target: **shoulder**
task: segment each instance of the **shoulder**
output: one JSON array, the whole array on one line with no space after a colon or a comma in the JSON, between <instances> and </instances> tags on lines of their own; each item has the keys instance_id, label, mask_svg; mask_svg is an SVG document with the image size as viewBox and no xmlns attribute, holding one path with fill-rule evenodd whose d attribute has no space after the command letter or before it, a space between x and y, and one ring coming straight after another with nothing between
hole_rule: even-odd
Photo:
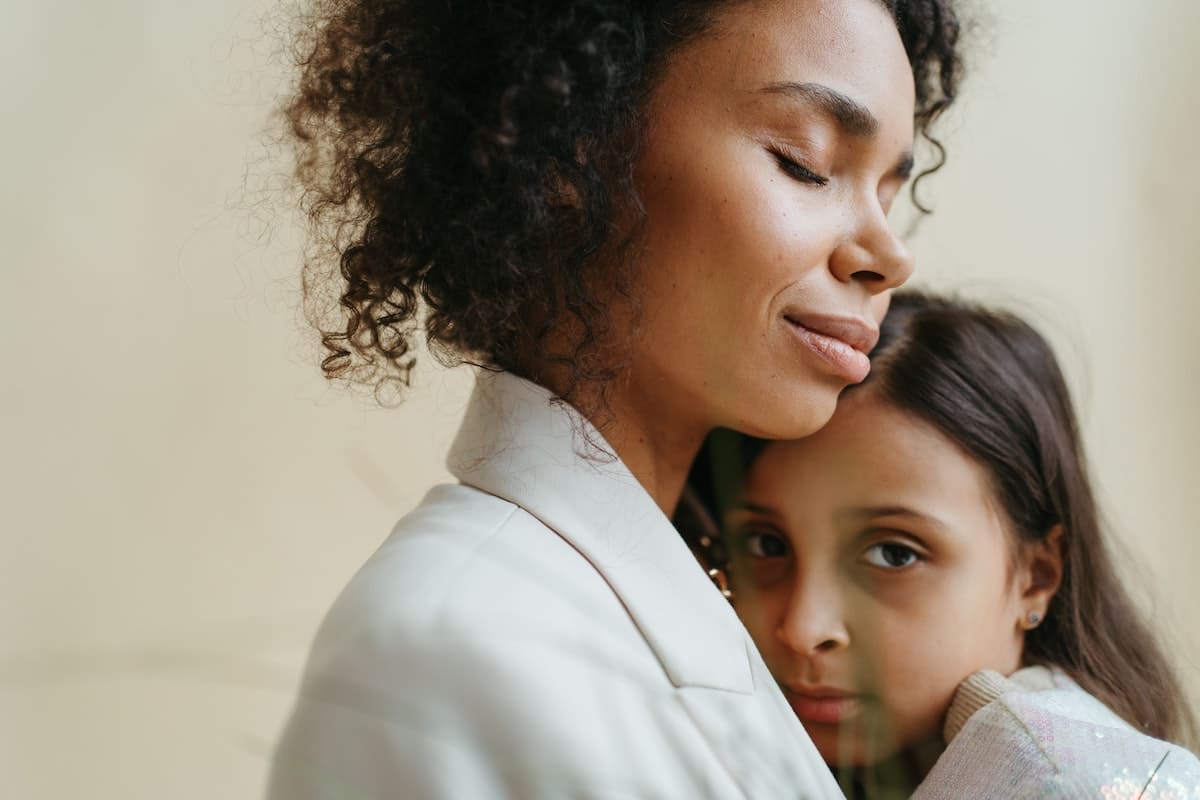
<instances>
[{"instance_id":1,"label":"shoulder","mask_svg":"<svg viewBox=\"0 0 1200 800\"><path fill-rule=\"evenodd\" d=\"M334 603L321 626L310 661L310 673L337 660L344 669L356 662L388 669L387 663L427 651L431 657L455 656L465 658L494 638L517 634L527 639L557 625L578 632L582 616L598 626L627 618L606 583L589 562L555 532L520 506L465 485L447 485L434 488L414 510L399 521L385 542L356 573Z\"/></svg>"},{"instance_id":2,"label":"shoulder","mask_svg":"<svg viewBox=\"0 0 1200 800\"><path fill-rule=\"evenodd\" d=\"M1200 762L1186 749L1138 732L1060 671L1034 667L1006 678L992 672L975 673L960 688L947 723L948 746L913 798L917 800L969 796L1042 797L1098 796L1107 787L1136 786L1131 796L1164 797L1176 795L1137 792L1148 786L1160 793L1179 786L1200 793ZM956 713L960 719L956 729L954 719ZM1181 797L1200 797L1186 792Z\"/></svg>"},{"instance_id":3,"label":"shoulder","mask_svg":"<svg viewBox=\"0 0 1200 800\"><path fill-rule=\"evenodd\" d=\"M274 757L270 798L337 798L339 785L373 798L405 785L414 797L575 796L582 781L600 789L614 781L664 773L661 760L633 773L612 768L634 759L625 749L655 718L683 739L694 736L658 662L615 595L592 565L552 530L518 506L462 485L436 488L396 529L349 583L322 624L308 661L299 696ZM666 752L646 747L647 760Z\"/></svg>"}]
</instances>

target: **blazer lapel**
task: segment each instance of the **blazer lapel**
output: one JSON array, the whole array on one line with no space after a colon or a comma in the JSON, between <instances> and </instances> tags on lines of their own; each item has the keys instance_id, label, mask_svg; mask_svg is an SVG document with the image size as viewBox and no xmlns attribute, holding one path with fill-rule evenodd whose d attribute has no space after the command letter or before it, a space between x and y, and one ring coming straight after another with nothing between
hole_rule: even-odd
<instances>
[{"instance_id":1,"label":"blazer lapel","mask_svg":"<svg viewBox=\"0 0 1200 800\"><path fill-rule=\"evenodd\" d=\"M665 515L625 466L611 454L602 436L577 412L541 387L508 373L481 373L461 428L448 457L447 466L460 481L518 504L560 535L590 561L618 595L675 686L712 688L746 694L754 691L744 628L723 597L717 592Z\"/></svg>"},{"instance_id":2,"label":"blazer lapel","mask_svg":"<svg viewBox=\"0 0 1200 800\"><path fill-rule=\"evenodd\" d=\"M681 699L711 750L738 783L748 798L844 800L844 796L832 774L791 710L748 637L746 645L758 691L753 697L733 693L685 689L680 692Z\"/></svg>"},{"instance_id":3,"label":"blazer lapel","mask_svg":"<svg viewBox=\"0 0 1200 800\"><path fill-rule=\"evenodd\" d=\"M510 374L482 372L446 464L460 481L515 503L553 529L593 564L619 597L675 687L684 706L713 752L750 798L842 798L835 781L779 691L733 609L711 583L675 529L641 485L612 453L601 435L579 413L541 387Z\"/></svg>"}]
</instances>

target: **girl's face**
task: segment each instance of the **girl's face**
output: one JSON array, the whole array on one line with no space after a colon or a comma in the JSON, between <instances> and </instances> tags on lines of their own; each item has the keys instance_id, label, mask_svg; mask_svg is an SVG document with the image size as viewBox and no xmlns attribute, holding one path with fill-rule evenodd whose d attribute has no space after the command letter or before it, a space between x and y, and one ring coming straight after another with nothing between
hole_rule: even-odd
<instances>
[{"instance_id":1,"label":"girl's face","mask_svg":"<svg viewBox=\"0 0 1200 800\"><path fill-rule=\"evenodd\" d=\"M736 607L801 721L828 763L846 765L870 765L906 747L939 742L942 722L959 682L978 669L993 668L1007 675L1020 666L1027 599L1014 563L1013 539L982 468L934 429L881 402L869 388L846 395L829 425L807 439L769 444L750 469L740 502L727 519Z\"/></svg>"},{"instance_id":2,"label":"girl's face","mask_svg":"<svg viewBox=\"0 0 1200 800\"><path fill-rule=\"evenodd\" d=\"M887 212L910 173L915 89L911 68L892 18L879 0L778 0L727 4L710 29L672 54L648 105L645 137L634 176L646 212L633 288L641 313L629 384L662 418L681 418L705 429L720 425L759 435L790 439L813 432L831 416L839 391L867 375L867 354L877 337L876 308L885 292L907 280L912 270L910 255L888 225Z\"/></svg>"}]
</instances>

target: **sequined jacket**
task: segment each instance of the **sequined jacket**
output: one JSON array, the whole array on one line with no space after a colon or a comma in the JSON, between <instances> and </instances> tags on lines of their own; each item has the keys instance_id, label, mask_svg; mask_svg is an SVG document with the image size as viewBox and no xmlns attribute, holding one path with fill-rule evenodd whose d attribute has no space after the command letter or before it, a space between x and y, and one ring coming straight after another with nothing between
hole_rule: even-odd
<instances>
[{"instance_id":1,"label":"sequined jacket","mask_svg":"<svg viewBox=\"0 0 1200 800\"><path fill-rule=\"evenodd\" d=\"M947 749L913 795L913 800L959 800L981 798L992 800L1102 798L1106 800L1200 800L1200 760L1186 749L1138 732L1060 671L1031 666L1007 678L989 670L973 674L959 689L944 726Z\"/></svg>"}]
</instances>

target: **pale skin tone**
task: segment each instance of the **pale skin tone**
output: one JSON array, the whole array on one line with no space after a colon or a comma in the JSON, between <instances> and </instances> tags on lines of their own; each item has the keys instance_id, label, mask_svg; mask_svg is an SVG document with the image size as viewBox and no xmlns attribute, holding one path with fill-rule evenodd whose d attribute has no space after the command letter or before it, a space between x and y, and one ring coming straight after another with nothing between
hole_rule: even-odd
<instances>
[{"instance_id":1,"label":"pale skin tone","mask_svg":"<svg viewBox=\"0 0 1200 800\"><path fill-rule=\"evenodd\" d=\"M868 387L848 393L828 426L805 440L770 443L750 468L740 505L727 519L736 607L800 719L828 763L855 766L876 763L899 752L939 748L942 722L959 684L973 672L987 667L1009 675L1022 665L1023 643L1031 611L1043 618L1062 577L1061 530L1054 529L1040 543L1019 543L994 495L987 472L935 428L887 405Z\"/></svg>"},{"instance_id":2,"label":"pale skin tone","mask_svg":"<svg viewBox=\"0 0 1200 800\"><path fill-rule=\"evenodd\" d=\"M875 334L879 300L912 274L912 258L888 224L887 211L911 171L914 93L911 68L891 16L877 0L778 0L735 4L719 11L713 28L682 47L672 57L649 102L644 147L635 166L635 180L646 214L631 290L641 307L636 323L613 301L616 339L632 339L628 370L606 390L606 413L597 421L606 440L665 512L673 511L690 465L707 431L720 425L772 438L794 438L814 432L832 416L839 391L858 379Z\"/></svg>"}]
</instances>

